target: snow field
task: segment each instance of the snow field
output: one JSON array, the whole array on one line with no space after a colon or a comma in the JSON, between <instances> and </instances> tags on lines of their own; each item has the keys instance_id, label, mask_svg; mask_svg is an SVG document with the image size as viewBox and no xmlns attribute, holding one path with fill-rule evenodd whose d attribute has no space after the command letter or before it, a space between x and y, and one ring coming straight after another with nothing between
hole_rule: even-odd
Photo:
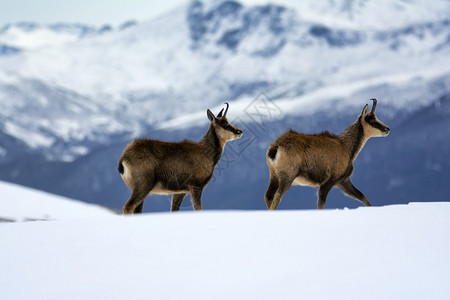
<instances>
[{"instance_id":1,"label":"snow field","mask_svg":"<svg viewBox=\"0 0 450 300\"><path fill-rule=\"evenodd\" d=\"M136 216L101 217L43 222L0 224L0 270L0 298L5 299L245 299L446 299L450 297L449 253L450 203L413 203L408 205L337 210L311 211L215 211L147 214Z\"/></svg>"}]
</instances>

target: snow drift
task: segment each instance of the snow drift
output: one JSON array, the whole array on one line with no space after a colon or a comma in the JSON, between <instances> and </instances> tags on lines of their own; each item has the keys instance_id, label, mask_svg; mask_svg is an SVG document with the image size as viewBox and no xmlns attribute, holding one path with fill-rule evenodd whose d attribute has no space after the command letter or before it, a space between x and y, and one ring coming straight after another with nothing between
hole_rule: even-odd
<instances>
[{"instance_id":1,"label":"snow drift","mask_svg":"<svg viewBox=\"0 0 450 300\"><path fill-rule=\"evenodd\" d=\"M13 184L0 181L0 221L16 221L49 220L86 217L104 217L113 215L114 213L108 209L95 205L86 203L40 191Z\"/></svg>"},{"instance_id":2,"label":"snow drift","mask_svg":"<svg viewBox=\"0 0 450 300\"><path fill-rule=\"evenodd\" d=\"M415 203L414 204L350 210L250 212L237 211L183 212L179 213L145 214L140 216L104 218L100 217L43 222L0 224L0 243L2 247L0 254L0 295L2 299L193 299L444 299L450 298L449 252L450 203Z\"/></svg>"},{"instance_id":3,"label":"snow drift","mask_svg":"<svg viewBox=\"0 0 450 300\"><path fill-rule=\"evenodd\" d=\"M230 103L230 121L245 132L239 143L229 143L214 176L215 181L205 189L205 207L210 209L231 208L264 209L262 198L269 178L264 153L274 139L291 127L300 132L312 133L327 130L337 134L353 122L370 98L379 99L378 116L393 130L387 139L368 142L356 162L354 182L375 205L387 205L392 198L399 203L449 200L450 156L450 28L450 1L302 1L298 3L281 0L268 4L263 0L241 1L193 1L155 19L121 28L100 29L74 24L39 25L35 24L11 24L0 31L0 179L119 209L129 197L129 192L115 169L122 150L135 137L149 137L167 140L200 139L207 129L206 108L216 111L226 101ZM281 204L286 208L310 208L315 206L315 197L310 190L297 189L295 196ZM167 198L146 201L144 211L168 210ZM331 207L357 206L339 194L332 195L327 204ZM261 98L276 114L265 110Z\"/></svg>"}]
</instances>

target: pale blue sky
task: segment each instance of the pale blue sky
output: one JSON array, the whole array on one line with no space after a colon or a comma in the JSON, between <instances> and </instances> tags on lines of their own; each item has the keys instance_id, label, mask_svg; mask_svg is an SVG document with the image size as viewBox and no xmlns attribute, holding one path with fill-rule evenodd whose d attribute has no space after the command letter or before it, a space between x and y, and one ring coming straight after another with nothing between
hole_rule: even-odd
<instances>
[{"instance_id":1,"label":"pale blue sky","mask_svg":"<svg viewBox=\"0 0 450 300\"><path fill-rule=\"evenodd\" d=\"M0 0L0 27L8 23L24 21L31 21L46 24L60 22L77 22L98 25L109 24L115 26L119 25L131 19L139 21L147 20L189 1L187 0Z\"/></svg>"}]
</instances>

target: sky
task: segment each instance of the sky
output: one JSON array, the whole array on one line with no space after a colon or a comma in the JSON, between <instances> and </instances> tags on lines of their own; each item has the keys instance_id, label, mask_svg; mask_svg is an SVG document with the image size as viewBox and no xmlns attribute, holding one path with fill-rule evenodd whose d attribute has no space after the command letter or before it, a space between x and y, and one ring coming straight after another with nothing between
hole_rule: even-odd
<instances>
[{"instance_id":1,"label":"sky","mask_svg":"<svg viewBox=\"0 0 450 300\"><path fill-rule=\"evenodd\" d=\"M184 3L189 2L186 0L0 0L0 28L6 24L24 21L30 21L45 24L61 22L76 22L99 26L106 24L117 26L129 20L143 21L151 19Z\"/></svg>"},{"instance_id":2,"label":"sky","mask_svg":"<svg viewBox=\"0 0 450 300\"><path fill-rule=\"evenodd\" d=\"M116 27L128 21L133 20L140 22L150 20L183 4L193 0L0 0L0 29L5 25L10 23L25 22L35 22L41 24L52 24L61 22L68 23L82 23L88 25L101 26L107 24ZM240 0L244 4L249 5L266 4L272 0ZM300 1L290 0L276 0L277 3L289 6L296 5Z\"/></svg>"}]
</instances>

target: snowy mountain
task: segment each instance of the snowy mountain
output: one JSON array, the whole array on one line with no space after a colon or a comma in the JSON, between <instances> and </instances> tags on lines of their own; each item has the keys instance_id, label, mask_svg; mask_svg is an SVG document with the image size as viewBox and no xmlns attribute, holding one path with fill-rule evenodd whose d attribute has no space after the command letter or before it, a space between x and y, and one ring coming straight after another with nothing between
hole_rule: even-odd
<instances>
[{"instance_id":1,"label":"snowy mountain","mask_svg":"<svg viewBox=\"0 0 450 300\"><path fill-rule=\"evenodd\" d=\"M94 217L43 222L0 224L0 267L4 276L0 276L0 295L2 299L244 299L443 299L449 299L450 261L448 257L450 242L448 231L450 224L450 203L413 203L408 205L397 205L350 210L302 211L222 211L146 214L139 216Z\"/></svg>"},{"instance_id":2,"label":"snowy mountain","mask_svg":"<svg viewBox=\"0 0 450 300\"><path fill-rule=\"evenodd\" d=\"M372 140L361 153L355 165L354 182L375 205L384 205L392 198L398 203L427 200L434 201L448 200L450 133L450 66L447 62L450 54L450 1L302 1L293 5L290 1L275 1L271 5L249 0L244 2L228 1L193 1L154 20L101 32L81 25L38 26L11 25L0 32L0 69L0 178L75 198L120 208L129 196L129 191L116 172L117 161L125 145L133 138L143 136L173 140L187 138L199 140L209 126L205 112L208 107L217 112L225 100L230 103L229 120L244 129L244 139L228 144L213 181L205 190L204 208L264 208L263 196L268 180L265 152L271 141L290 127L303 132L331 131L338 133L354 121L370 97L379 99L378 116L393 129L389 138ZM315 206L314 189L296 188L287 193L281 208L310 208ZM332 192L326 207L353 207L358 204ZM149 210L167 210L169 206L166 196L147 201Z\"/></svg>"},{"instance_id":3,"label":"snowy mountain","mask_svg":"<svg viewBox=\"0 0 450 300\"><path fill-rule=\"evenodd\" d=\"M64 44L75 43L80 40L101 35L109 32L113 30L112 26L106 25L97 28L93 26L76 23L60 23L45 25L43 25L31 22L23 22L15 24L9 24L0 29L0 44L7 45L4 47L14 48L18 51L35 50L41 48L60 46ZM118 30L123 30L136 25L136 22L131 20L119 26ZM14 54L16 53L0 52L0 55L9 54Z\"/></svg>"}]
</instances>

